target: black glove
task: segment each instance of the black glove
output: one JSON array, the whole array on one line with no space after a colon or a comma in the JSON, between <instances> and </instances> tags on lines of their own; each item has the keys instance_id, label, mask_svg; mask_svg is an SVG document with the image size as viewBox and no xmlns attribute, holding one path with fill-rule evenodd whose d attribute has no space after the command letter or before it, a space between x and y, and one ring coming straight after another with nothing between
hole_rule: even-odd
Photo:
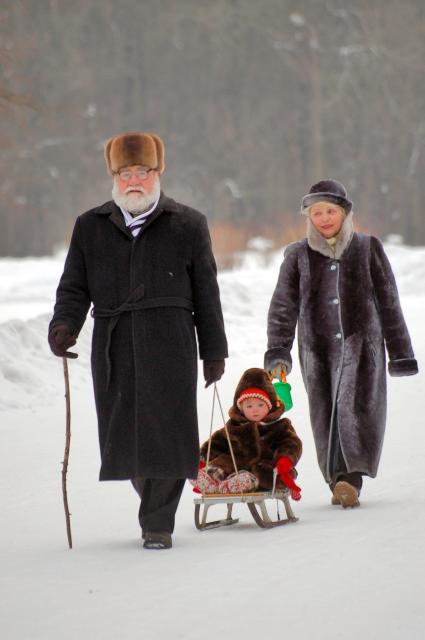
<instances>
[{"instance_id":1,"label":"black glove","mask_svg":"<svg viewBox=\"0 0 425 640\"><path fill-rule=\"evenodd\" d=\"M76 344L76 339L70 332L69 328L65 325L56 325L50 330L48 337L48 341L52 352L58 357L77 358L78 354L68 351L69 348Z\"/></svg>"},{"instance_id":2,"label":"black glove","mask_svg":"<svg viewBox=\"0 0 425 640\"><path fill-rule=\"evenodd\" d=\"M224 372L225 368L225 363L224 359L220 360L206 360L203 362L204 378L206 382L205 387L206 388L216 381L220 380Z\"/></svg>"}]
</instances>

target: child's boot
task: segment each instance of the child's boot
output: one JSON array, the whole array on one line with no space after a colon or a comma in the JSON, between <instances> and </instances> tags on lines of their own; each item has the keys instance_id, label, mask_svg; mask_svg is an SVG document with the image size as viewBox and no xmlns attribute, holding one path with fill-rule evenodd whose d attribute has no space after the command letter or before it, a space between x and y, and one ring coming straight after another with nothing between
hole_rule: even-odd
<instances>
[{"instance_id":1,"label":"child's boot","mask_svg":"<svg viewBox=\"0 0 425 640\"><path fill-rule=\"evenodd\" d=\"M255 475L247 471L244 470L230 475L219 484L219 493L245 493L255 491L258 487L258 480Z\"/></svg>"},{"instance_id":2,"label":"child's boot","mask_svg":"<svg viewBox=\"0 0 425 640\"><path fill-rule=\"evenodd\" d=\"M214 473L211 474L207 472L205 467L198 470L198 476L196 480L190 480L195 492L203 494L219 493L219 488L220 480L214 477Z\"/></svg>"}]
</instances>

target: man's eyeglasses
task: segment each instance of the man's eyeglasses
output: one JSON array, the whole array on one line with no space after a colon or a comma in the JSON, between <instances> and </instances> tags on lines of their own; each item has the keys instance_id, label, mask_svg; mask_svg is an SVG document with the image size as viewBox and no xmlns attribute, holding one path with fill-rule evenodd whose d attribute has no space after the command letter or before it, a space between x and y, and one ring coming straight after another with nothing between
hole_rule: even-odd
<instances>
[{"instance_id":1,"label":"man's eyeglasses","mask_svg":"<svg viewBox=\"0 0 425 640\"><path fill-rule=\"evenodd\" d=\"M139 180L145 180L153 169L152 168L148 169L139 169L133 172L133 171L127 169L123 169L117 172L118 175L122 181L127 182L134 176Z\"/></svg>"}]
</instances>

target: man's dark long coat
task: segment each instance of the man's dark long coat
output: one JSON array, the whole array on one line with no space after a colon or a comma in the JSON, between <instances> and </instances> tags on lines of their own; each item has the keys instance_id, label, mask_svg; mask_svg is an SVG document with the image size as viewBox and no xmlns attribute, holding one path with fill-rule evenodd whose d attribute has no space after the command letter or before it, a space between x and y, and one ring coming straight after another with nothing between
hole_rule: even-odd
<instances>
[{"instance_id":1,"label":"man's dark long coat","mask_svg":"<svg viewBox=\"0 0 425 640\"><path fill-rule=\"evenodd\" d=\"M386 416L386 389L385 344L389 355L389 374L397 376L417 374L417 365L400 305L395 280L387 257L379 239L355 232L339 259L334 259L310 248L307 239L294 243L287 248L269 310L268 331L268 350L265 356L265 368L270 369L279 362L284 362L289 370L292 362L290 354L298 322L298 344L301 369L309 401L310 415L319 464L325 479L329 482L338 463L335 457L342 453L348 472L360 472L372 477L376 475L383 442Z\"/></svg>"},{"instance_id":2,"label":"man's dark long coat","mask_svg":"<svg viewBox=\"0 0 425 640\"><path fill-rule=\"evenodd\" d=\"M219 360L228 356L214 259L205 215L161 195L157 208L149 217L136 239L126 227L121 211L112 201L85 213L77 219L64 269L57 292L57 300L51 325L66 324L77 337L92 302L94 321L92 345L92 371L98 420L101 457L100 480L135 478L177 478L196 477L199 455L196 402L197 360L196 328L200 358L204 360Z\"/></svg>"}]
</instances>

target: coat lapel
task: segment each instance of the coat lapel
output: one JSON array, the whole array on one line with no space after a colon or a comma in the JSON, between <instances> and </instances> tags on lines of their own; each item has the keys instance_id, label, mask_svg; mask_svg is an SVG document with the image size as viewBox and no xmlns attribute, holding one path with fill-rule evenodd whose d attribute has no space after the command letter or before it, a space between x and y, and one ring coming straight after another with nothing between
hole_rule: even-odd
<instances>
[{"instance_id":1,"label":"coat lapel","mask_svg":"<svg viewBox=\"0 0 425 640\"><path fill-rule=\"evenodd\" d=\"M147 218L145 222L141 228L139 233L136 239L140 238L146 231L149 227L163 212L167 208L166 205L170 199L169 199L161 192L157 207L155 209Z\"/></svg>"},{"instance_id":2,"label":"coat lapel","mask_svg":"<svg viewBox=\"0 0 425 640\"><path fill-rule=\"evenodd\" d=\"M132 240L133 238L131 231L128 228L125 223L123 215L121 211L117 205L112 201L112 212L109 218L110 221L121 231L128 237Z\"/></svg>"},{"instance_id":3,"label":"coat lapel","mask_svg":"<svg viewBox=\"0 0 425 640\"><path fill-rule=\"evenodd\" d=\"M109 216L109 220L123 233L130 239L132 240L133 238L131 231L126 227L125 223L124 218L121 211L114 201L109 201L96 209L96 214L101 215L105 215Z\"/></svg>"}]
</instances>

